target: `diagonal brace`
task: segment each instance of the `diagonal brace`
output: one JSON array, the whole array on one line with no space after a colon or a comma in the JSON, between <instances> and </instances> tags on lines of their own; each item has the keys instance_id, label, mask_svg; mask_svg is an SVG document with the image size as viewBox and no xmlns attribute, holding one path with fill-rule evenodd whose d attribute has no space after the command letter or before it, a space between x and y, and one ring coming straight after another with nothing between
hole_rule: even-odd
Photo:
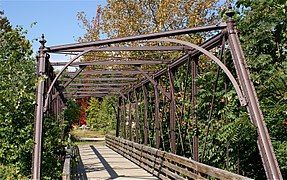
<instances>
[{"instance_id":1,"label":"diagonal brace","mask_svg":"<svg viewBox=\"0 0 287 180\"><path fill-rule=\"evenodd\" d=\"M145 76L153 85L159 89L162 93L163 94L170 100L171 99L170 94L165 91L162 86L161 86L151 77L144 71L139 67L136 67L137 70L141 72L141 74Z\"/></svg>"},{"instance_id":2,"label":"diagonal brace","mask_svg":"<svg viewBox=\"0 0 287 180\"><path fill-rule=\"evenodd\" d=\"M76 71L76 72L73 77L63 85L64 90L78 75L87 67L85 66L80 66L80 69ZM53 94L52 101L56 98L57 98L57 97L60 93L61 92L57 92L54 96Z\"/></svg>"}]
</instances>

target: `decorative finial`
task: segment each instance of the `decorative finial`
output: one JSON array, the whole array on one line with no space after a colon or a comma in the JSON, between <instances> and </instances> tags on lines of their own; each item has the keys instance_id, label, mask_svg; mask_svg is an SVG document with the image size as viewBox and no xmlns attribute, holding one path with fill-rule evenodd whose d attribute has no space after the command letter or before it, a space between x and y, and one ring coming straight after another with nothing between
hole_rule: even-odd
<instances>
[{"instance_id":1,"label":"decorative finial","mask_svg":"<svg viewBox=\"0 0 287 180\"><path fill-rule=\"evenodd\" d=\"M46 41L47 42L44 38L44 34L42 34L41 39L39 41L41 45L40 49L41 48L44 49L45 45Z\"/></svg>"},{"instance_id":2,"label":"decorative finial","mask_svg":"<svg viewBox=\"0 0 287 180\"><path fill-rule=\"evenodd\" d=\"M228 17L229 19L233 19L232 18L235 14L234 9L233 11L232 6L230 2L228 5L228 9L225 13Z\"/></svg>"}]
</instances>

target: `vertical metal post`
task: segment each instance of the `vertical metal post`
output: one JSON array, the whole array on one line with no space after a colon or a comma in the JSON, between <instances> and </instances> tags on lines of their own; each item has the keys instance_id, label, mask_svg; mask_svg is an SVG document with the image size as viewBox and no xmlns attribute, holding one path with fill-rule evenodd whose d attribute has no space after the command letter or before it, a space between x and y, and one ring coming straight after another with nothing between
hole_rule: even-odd
<instances>
[{"instance_id":1,"label":"vertical metal post","mask_svg":"<svg viewBox=\"0 0 287 180\"><path fill-rule=\"evenodd\" d=\"M43 114L44 92L45 86L44 88L45 81L44 77L45 73L45 66L46 54L44 51L46 40L44 39L44 35L42 35L42 37L40 41L41 45L39 49L38 66L38 81L36 101L37 102L36 111L36 118L34 128L34 148L33 152L32 169L32 179L36 180L40 179L41 175L41 166L42 136L42 130Z\"/></svg>"},{"instance_id":2,"label":"vertical metal post","mask_svg":"<svg viewBox=\"0 0 287 180\"><path fill-rule=\"evenodd\" d=\"M192 84L192 88L191 96L192 108L193 126L194 126L196 130L196 134L193 137L193 158L196 162L197 161L199 160L198 149L198 143L197 120L195 109L196 104L196 100L197 88L196 84L197 72L197 64L198 60L196 59L195 59L191 62Z\"/></svg>"},{"instance_id":3,"label":"vertical metal post","mask_svg":"<svg viewBox=\"0 0 287 180\"><path fill-rule=\"evenodd\" d=\"M129 105L128 118L128 124L129 126L128 125L129 129L129 140L132 141L132 125L131 110L131 98L129 92L127 96Z\"/></svg>"},{"instance_id":4,"label":"vertical metal post","mask_svg":"<svg viewBox=\"0 0 287 180\"><path fill-rule=\"evenodd\" d=\"M126 119L127 121L126 114L126 103L124 102L126 102L124 98L123 101L123 121L124 119L123 124L123 136L125 140L127 137L126 126L126 121L127 123Z\"/></svg>"},{"instance_id":5,"label":"vertical metal post","mask_svg":"<svg viewBox=\"0 0 287 180\"><path fill-rule=\"evenodd\" d=\"M174 92L174 75L171 69L168 69L168 73L170 85L170 99L171 97L170 106L170 142L171 152L175 154L176 154L176 136L175 132L176 116L175 112L176 108Z\"/></svg>"},{"instance_id":6,"label":"vertical metal post","mask_svg":"<svg viewBox=\"0 0 287 180\"><path fill-rule=\"evenodd\" d=\"M148 106L147 93L147 89L145 85L143 85L142 88L143 88L144 104L144 145L147 145L148 143L148 120L147 122L148 114Z\"/></svg>"},{"instance_id":7,"label":"vertical metal post","mask_svg":"<svg viewBox=\"0 0 287 180\"><path fill-rule=\"evenodd\" d=\"M116 130L116 137L119 137L120 125L120 121L121 111L120 113L121 109L121 100L122 102L121 97L119 97L118 102L117 115Z\"/></svg>"},{"instance_id":8,"label":"vertical metal post","mask_svg":"<svg viewBox=\"0 0 287 180\"><path fill-rule=\"evenodd\" d=\"M157 149L161 148L160 147L160 129L159 124L160 126L159 121L160 121L159 117L160 119L159 114L159 96L158 89L156 85L154 85L155 102L155 132L156 130L155 135L155 142L156 142L155 144Z\"/></svg>"},{"instance_id":9,"label":"vertical metal post","mask_svg":"<svg viewBox=\"0 0 287 180\"><path fill-rule=\"evenodd\" d=\"M233 11L229 10L226 14L229 18L227 22L228 38L232 56L237 73L239 79L240 85L247 100L247 109L249 113L250 118L257 128L258 136L258 145L261 157L263 161L264 168L268 179L274 179L279 180L283 179L278 164L277 160L275 156L273 148L268 131L266 125L264 121L263 115L259 105L258 99L256 94L255 89L250 77L249 71L247 67L243 51L240 44L237 31L235 27L235 23L232 17L235 13Z\"/></svg>"},{"instance_id":10,"label":"vertical metal post","mask_svg":"<svg viewBox=\"0 0 287 180\"><path fill-rule=\"evenodd\" d=\"M136 139L135 141L138 143L140 138L139 132L140 132L139 118L138 107L139 109L138 103L137 92L135 88L134 92L135 106L135 115L134 117L136 125L135 131Z\"/></svg>"}]
</instances>

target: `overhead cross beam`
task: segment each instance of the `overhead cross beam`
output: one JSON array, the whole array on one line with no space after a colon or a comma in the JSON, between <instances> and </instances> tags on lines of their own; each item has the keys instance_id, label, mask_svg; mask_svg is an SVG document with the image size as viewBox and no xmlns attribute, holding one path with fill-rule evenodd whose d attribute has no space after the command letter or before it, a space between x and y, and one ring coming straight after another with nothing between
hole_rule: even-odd
<instances>
[{"instance_id":1,"label":"overhead cross beam","mask_svg":"<svg viewBox=\"0 0 287 180\"><path fill-rule=\"evenodd\" d=\"M131 84L129 83L73 83L68 86L84 87L118 87L127 86Z\"/></svg>"},{"instance_id":2,"label":"overhead cross beam","mask_svg":"<svg viewBox=\"0 0 287 180\"><path fill-rule=\"evenodd\" d=\"M123 88L113 87L80 87L76 88L74 87L70 87L65 89L67 91L85 90L120 90Z\"/></svg>"},{"instance_id":3,"label":"overhead cross beam","mask_svg":"<svg viewBox=\"0 0 287 180\"><path fill-rule=\"evenodd\" d=\"M89 71L84 71L80 74L85 75L134 75L141 74L141 72L136 70L87 70ZM69 75L73 76L76 72L69 72ZM143 71L148 74L150 73L152 73L155 71Z\"/></svg>"},{"instance_id":4,"label":"overhead cross beam","mask_svg":"<svg viewBox=\"0 0 287 180\"><path fill-rule=\"evenodd\" d=\"M111 61L96 61L78 62L74 62L69 65L74 67L81 66L86 66L103 65L152 65L167 64L171 62L169 61L163 61L153 60L155 61L147 60L132 60L128 61L118 60L113 60L115 61L109 60ZM68 63L66 62L51 62L51 65L54 66L64 66Z\"/></svg>"},{"instance_id":5,"label":"overhead cross beam","mask_svg":"<svg viewBox=\"0 0 287 180\"><path fill-rule=\"evenodd\" d=\"M181 51L190 50L190 48L185 46L146 46L128 47L120 47L115 46L111 47L98 47L93 49L92 51L95 52L101 52L114 51L112 52L119 51ZM85 48L79 48L70 50L64 51L61 52L81 52L85 50Z\"/></svg>"},{"instance_id":6,"label":"overhead cross beam","mask_svg":"<svg viewBox=\"0 0 287 180\"><path fill-rule=\"evenodd\" d=\"M76 43L63 45L47 47L43 50L46 52L53 52L66 51L75 49L80 48L86 48L99 46L112 44L116 43L129 42L144 40L154 39L164 37L180 35L185 34L201 32L205 32L209 31L225 29L227 27L226 23L221 23L221 24L206 26L190 28L178 30L163 32L149 34L120 38L101 40L92 42L82 43Z\"/></svg>"},{"instance_id":7,"label":"overhead cross beam","mask_svg":"<svg viewBox=\"0 0 287 180\"><path fill-rule=\"evenodd\" d=\"M85 78L79 78L79 77L73 80L76 82L79 81L101 81L99 82L104 81L118 81L116 82L121 81L137 81L138 79L139 78L125 77L113 77L107 78L109 77L103 78L87 78L83 77ZM60 80L64 81L68 81L71 79L66 78L64 78Z\"/></svg>"}]
</instances>

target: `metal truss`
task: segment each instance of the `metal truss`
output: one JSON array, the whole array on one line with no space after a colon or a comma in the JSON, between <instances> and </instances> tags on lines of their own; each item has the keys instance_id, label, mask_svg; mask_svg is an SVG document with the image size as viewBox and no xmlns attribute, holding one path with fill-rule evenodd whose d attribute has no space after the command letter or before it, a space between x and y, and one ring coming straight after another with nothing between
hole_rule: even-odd
<instances>
[{"instance_id":1,"label":"metal truss","mask_svg":"<svg viewBox=\"0 0 287 180\"><path fill-rule=\"evenodd\" d=\"M119 102L116 134L118 137L121 132L123 137L132 140L131 119L130 113L127 121L121 114L126 112L126 108L131 109L132 101L138 102L137 93L143 94L144 110L144 132L143 143L148 144L148 128L147 119L148 92L147 85L152 84L155 97L155 124L156 148L160 147L159 94L163 94L168 99L169 105L170 117L169 121L170 141L170 146L171 152L175 153L176 149L176 138L175 134L176 124L176 105L174 91L174 74L177 68L191 61L192 63L191 75L194 81L197 75L197 63L199 55L204 55L217 64L220 68L230 80L238 96L241 105L247 108L252 123L257 127L258 137L258 145L266 174L269 179L282 179L282 177L273 149L268 131L264 122L263 116L259 106L258 99L252 82L249 73L241 46L239 40L237 31L234 20L232 18L233 14L231 11L227 13L228 18L227 22L216 25L207 26L171 31L119 38L102 40L85 43L78 43L47 47L45 47L45 42L44 36L40 41L41 45L39 51L37 75L38 73L37 99L35 131L35 142L33 158L33 179L40 179L41 160L42 126L43 116L46 114L58 114L63 109L66 98L101 97L108 95L115 95L119 97ZM93 53L102 52L110 53L115 52L126 52L134 51L143 53L150 52L160 52L171 53L178 52L179 57L171 60L157 58L145 60L141 57L117 59L118 58L101 58L90 61L83 61L82 57L86 55L93 55ZM227 42L230 48L236 73L235 77L220 59L221 58L215 56L210 50L216 47L223 46ZM179 40L176 36L202 32L213 32L214 36L199 45L194 44L190 42ZM68 62L49 62L49 53L71 53L75 56ZM48 80L44 78L47 74L53 74L53 68L47 68L47 63L51 66L63 66L60 72L56 75L51 76ZM195 134L193 141L193 150L194 154L193 158L198 161L198 138ZM144 44L148 44L152 42L157 45L151 46L121 46L122 43L129 43L131 42L139 42ZM165 75L169 82L169 89L163 88L157 80ZM196 82L192 81L192 105L195 106L196 102ZM61 78L69 66L79 67L78 71L68 72L67 76ZM163 42L167 42L173 45L167 46L158 46ZM128 129L122 124L129 122Z\"/></svg>"}]
</instances>

